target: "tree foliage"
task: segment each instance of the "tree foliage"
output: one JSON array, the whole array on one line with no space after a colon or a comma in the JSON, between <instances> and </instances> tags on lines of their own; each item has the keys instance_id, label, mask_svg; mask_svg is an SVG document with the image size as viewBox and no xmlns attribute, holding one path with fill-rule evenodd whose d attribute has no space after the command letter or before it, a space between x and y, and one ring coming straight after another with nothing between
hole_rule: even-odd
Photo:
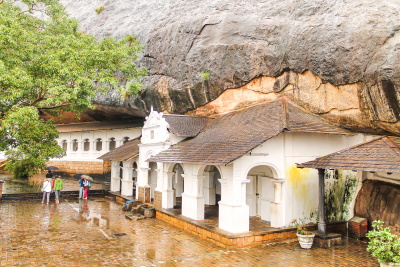
<instances>
[{"instance_id":1,"label":"tree foliage","mask_svg":"<svg viewBox=\"0 0 400 267\"><path fill-rule=\"evenodd\" d=\"M137 93L141 89L140 77L145 75L145 70L137 67L134 62L141 47L139 43L134 37L130 36L117 40L110 38L97 39L78 30L78 22L68 16L59 2L55 0L25 0L21 1L7 0L0 0L0 150L5 151L10 161L7 167L11 172L28 166L26 177L43 168L50 158L59 157L65 154L55 141L58 135L53 122L44 120L39 117L40 112L44 111L53 115L58 115L65 111L81 112L92 107L92 99L100 92L105 92L111 87L117 88L124 97Z\"/></svg>"}]
</instances>

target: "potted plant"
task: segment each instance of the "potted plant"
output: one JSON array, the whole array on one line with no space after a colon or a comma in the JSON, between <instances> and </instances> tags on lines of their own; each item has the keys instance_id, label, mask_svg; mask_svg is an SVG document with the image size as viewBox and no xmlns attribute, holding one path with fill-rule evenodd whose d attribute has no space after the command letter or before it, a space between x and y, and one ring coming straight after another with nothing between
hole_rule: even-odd
<instances>
[{"instance_id":1,"label":"potted plant","mask_svg":"<svg viewBox=\"0 0 400 267\"><path fill-rule=\"evenodd\" d=\"M295 219L290 223L296 228L297 232L296 235L297 235L300 246L305 249L310 249L312 246L315 235L315 234L307 229L303 219L298 219L300 220Z\"/></svg>"},{"instance_id":2,"label":"potted plant","mask_svg":"<svg viewBox=\"0 0 400 267\"><path fill-rule=\"evenodd\" d=\"M394 234L392 234L389 227L383 227L383 222L379 220L372 221L372 230L368 232L366 236L368 237L369 241L367 249L368 252L371 252L372 256L376 258L380 264L380 266L400 266L400 237Z\"/></svg>"}]
</instances>

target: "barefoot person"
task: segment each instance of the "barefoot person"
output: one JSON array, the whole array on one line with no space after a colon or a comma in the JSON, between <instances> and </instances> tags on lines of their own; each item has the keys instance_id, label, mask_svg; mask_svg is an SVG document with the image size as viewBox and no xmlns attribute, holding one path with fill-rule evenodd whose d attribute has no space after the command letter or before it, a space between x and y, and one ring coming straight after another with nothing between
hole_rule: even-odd
<instances>
[{"instance_id":1,"label":"barefoot person","mask_svg":"<svg viewBox=\"0 0 400 267\"><path fill-rule=\"evenodd\" d=\"M55 191L55 201L57 204L59 203L60 191L63 189L64 185L63 181L61 176L56 176L56 178L54 184L53 190Z\"/></svg>"},{"instance_id":2,"label":"barefoot person","mask_svg":"<svg viewBox=\"0 0 400 267\"><path fill-rule=\"evenodd\" d=\"M42 189L43 194L42 201L41 203L43 204L45 200L45 199L47 195L47 204L49 204L50 192L51 194L52 188L52 179L47 177L43 184Z\"/></svg>"}]
</instances>

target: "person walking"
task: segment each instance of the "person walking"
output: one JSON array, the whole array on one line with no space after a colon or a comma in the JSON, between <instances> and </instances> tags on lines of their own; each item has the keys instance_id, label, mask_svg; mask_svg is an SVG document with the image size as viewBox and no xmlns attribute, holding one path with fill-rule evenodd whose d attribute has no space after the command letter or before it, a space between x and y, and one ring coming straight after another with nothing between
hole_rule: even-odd
<instances>
[{"instance_id":1,"label":"person walking","mask_svg":"<svg viewBox=\"0 0 400 267\"><path fill-rule=\"evenodd\" d=\"M89 189L91 185L90 181L89 181L85 179L84 178L83 186L84 184L83 199L87 199L88 198L89 190Z\"/></svg>"},{"instance_id":2,"label":"person walking","mask_svg":"<svg viewBox=\"0 0 400 267\"><path fill-rule=\"evenodd\" d=\"M56 176L56 178L54 182L53 190L55 191L55 201L58 205L59 202L60 192L63 188L64 186L64 184L61 176Z\"/></svg>"},{"instance_id":3,"label":"person walking","mask_svg":"<svg viewBox=\"0 0 400 267\"><path fill-rule=\"evenodd\" d=\"M83 196L84 188L84 179L81 177L79 180L79 186L80 184L79 193L79 198L80 200Z\"/></svg>"},{"instance_id":4,"label":"person walking","mask_svg":"<svg viewBox=\"0 0 400 267\"><path fill-rule=\"evenodd\" d=\"M47 195L47 204L49 204L50 192L51 194L52 188L52 183L51 178L47 178L44 182L41 190L43 193L42 201L41 203L43 204L45 200L45 199Z\"/></svg>"}]
</instances>

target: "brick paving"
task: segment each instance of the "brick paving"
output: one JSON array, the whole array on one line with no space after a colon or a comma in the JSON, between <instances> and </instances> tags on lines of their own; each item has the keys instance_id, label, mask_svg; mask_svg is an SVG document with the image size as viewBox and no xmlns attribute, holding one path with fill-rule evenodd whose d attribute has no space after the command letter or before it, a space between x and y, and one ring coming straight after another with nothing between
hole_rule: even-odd
<instances>
[{"instance_id":1,"label":"brick paving","mask_svg":"<svg viewBox=\"0 0 400 267\"><path fill-rule=\"evenodd\" d=\"M308 250L301 249L296 240L289 240L282 243L268 244L250 247L227 250L213 244L156 219L149 219L137 221L132 221L125 218L126 213L121 210L123 204L104 198L92 198L87 201L79 200L61 200L59 204L42 205L39 199L35 201L0 201L0 266L380 266L366 251L366 243L352 239L345 239L345 245L329 249L315 248Z\"/></svg>"}]
</instances>

